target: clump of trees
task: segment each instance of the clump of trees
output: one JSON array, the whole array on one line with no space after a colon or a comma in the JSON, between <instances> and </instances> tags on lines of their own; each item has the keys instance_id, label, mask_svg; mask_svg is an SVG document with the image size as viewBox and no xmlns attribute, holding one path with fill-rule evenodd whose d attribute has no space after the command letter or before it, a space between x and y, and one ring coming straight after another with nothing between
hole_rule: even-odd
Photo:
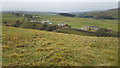
<instances>
[{"instance_id":1,"label":"clump of trees","mask_svg":"<svg viewBox=\"0 0 120 68\"><path fill-rule=\"evenodd\" d=\"M101 28L99 29L95 32L96 37L97 36L112 36L112 34L107 32L107 29L105 28Z\"/></svg>"},{"instance_id":2,"label":"clump of trees","mask_svg":"<svg viewBox=\"0 0 120 68\"><path fill-rule=\"evenodd\" d=\"M67 13L60 13L58 14L64 16L75 17L75 15Z\"/></svg>"},{"instance_id":3,"label":"clump of trees","mask_svg":"<svg viewBox=\"0 0 120 68\"><path fill-rule=\"evenodd\" d=\"M44 29L47 31L51 31L56 30L57 25L56 27L56 25L51 25L49 26L48 26Z\"/></svg>"}]
</instances>

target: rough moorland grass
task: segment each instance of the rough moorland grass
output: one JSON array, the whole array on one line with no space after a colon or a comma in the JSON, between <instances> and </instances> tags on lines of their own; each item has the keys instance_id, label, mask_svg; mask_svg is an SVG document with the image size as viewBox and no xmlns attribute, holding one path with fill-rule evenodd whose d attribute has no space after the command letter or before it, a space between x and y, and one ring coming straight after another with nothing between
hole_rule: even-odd
<instances>
[{"instance_id":1,"label":"rough moorland grass","mask_svg":"<svg viewBox=\"0 0 120 68\"><path fill-rule=\"evenodd\" d=\"M69 66L67 65L74 66L96 66L113 66L118 65L117 60L118 62L118 54L117 56L118 50L118 39L114 37L96 37L84 36L68 34L57 33L44 31L29 29L19 28L11 27L7 27L3 26L3 42L2 40L3 46L3 62L2 60L3 66L12 66L19 65L38 66Z\"/></svg>"}]
</instances>

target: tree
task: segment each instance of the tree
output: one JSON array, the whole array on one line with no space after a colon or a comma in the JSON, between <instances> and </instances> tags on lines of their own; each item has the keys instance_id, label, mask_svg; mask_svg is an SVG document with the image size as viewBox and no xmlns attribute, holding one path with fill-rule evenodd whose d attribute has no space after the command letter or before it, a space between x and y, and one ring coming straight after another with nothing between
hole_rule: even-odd
<instances>
[{"instance_id":1,"label":"tree","mask_svg":"<svg viewBox=\"0 0 120 68\"><path fill-rule=\"evenodd\" d=\"M64 25L70 28L71 26L67 24Z\"/></svg>"},{"instance_id":2,"label":"tree","mask_svg":"<svg viewBox=\"0 0 120 68\"><path fill-rule=\"evenodd\" d=\"M67 13L59 13L59 15L67 16L71 17L75 17L75 15Z\"/></svg>"},{"instance_id":3,"label":"tree","mask_svg":"<svg viewBox=\"0 0 120 68\"><path fill-rule=\"evenodd\" d=\"M18 27L22 24L21 23L18 19L14 25L14 27Z\"/></svg>"},{"instance_id":4,"label":"tree","mask_svg":"<svg viewBox=\"0 0 120 68\"><path fill-rule=\"evenodd\" d=\"M7 21L5 21L4 24L7 24Z\"/></svg>"}]
</instances>

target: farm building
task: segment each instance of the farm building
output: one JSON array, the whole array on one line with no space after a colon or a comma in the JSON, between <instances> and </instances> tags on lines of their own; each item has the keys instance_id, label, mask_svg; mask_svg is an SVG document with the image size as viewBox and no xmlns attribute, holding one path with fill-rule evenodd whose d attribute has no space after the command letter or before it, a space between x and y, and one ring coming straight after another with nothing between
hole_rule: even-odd
<instances>
[{"instance_id":1,"label":"farm building","mask_svg":"<svg viewBox=\"0 0 120 68\"><path fill-rule=\"evenodd\" d=\"M43 23L50 24L54 24L52 23L48 20L39 21L33 20L32 20L29 22L36 23L40 23L45 24Z\"/></svg>"},{"instance_id":2,"label":"farm building","mask_svg":"<svg viewBox=\"0 0 120 68\"><path fill-rule=\"evenodd\" d=\"M44 20L42 21L41 22L41 23L52 24L54 24L48 20Z\"/></svg>"},{"instance_id":3,"label":"farm building","mask_svg":"<svg viewBox=\"0 0 120 68\"><path fill-rule=\"evenodd\" d=\"M64 22L62 22L57 25L61 27L65 26Z\"/></svg>"},{"instance_id":4,"label":"farm building","mask_svg":"<svg viewBox=\"0 0 120 68\"><path fill-rule=\"evenodd\" d=\"M22 14L23 18L25 15L26 14Z\"/></svg>"},{"instance_id":5,"label":"farm building","mask_svg":"<svg viewBox=\"0 0 120 68\"><path fill-rule=\"evenodd\" d=\"M32 16L32 19L37 19L38 18L37 14L36 16Z\"/></svg>"},{"instance_id":6,"label":"farm building","mask_svg":"<svg viewBox=\"0 0 120 68\"><path fill-rule=\"evenodd\" d=\"M90 30L96 30L100 29L100 27L94 26L86 26L79 29L87 31Z\"/></svg>"},{"instance_id":7,"label":"farm building","mask_svg":"<svg viewBox=\"0 0 120 68\"><path fill-rule=\"evenodd\" d=\"M32 20L29 22L36 23L39 21Z\"/></svg>"}]
</instances>

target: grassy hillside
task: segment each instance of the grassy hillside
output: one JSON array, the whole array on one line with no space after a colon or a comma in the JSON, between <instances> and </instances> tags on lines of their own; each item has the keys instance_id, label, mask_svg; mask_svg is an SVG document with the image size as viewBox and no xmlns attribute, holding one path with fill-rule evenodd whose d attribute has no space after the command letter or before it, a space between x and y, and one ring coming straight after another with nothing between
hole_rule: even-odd
<instances>
[{"instance_id":1,"label":"grassy hillside","mask_svg":"<svg viewBox=\"0 0 120 68\"><path fill-rule=\"evenodd\" d=\"M2 20L3 26L5 21L8 22L5 24L10 25L12 25L16 23L16 20L20 20L22 23L27 22L27 19L23 17L18 17L8 13L3 13L2 18Z\"/></svg>"},{"instance_id":2,"label":"grassy hillside","mask_svg":"<svg viewBox=\"0 0 120 68\"><path fill-rule=\"evenodd\" d=\"M61 22L63 22L67 24L71 25L72 28L77 28L78 29L85 26L96 26L106 28L112 28L114 32L115 30L115 32L118 31L118 21L116 20L109 20L97 19L99 20L94 19L80 18L71 17L57 16L41 16L41 19L38 20L42 20L47 19L56 24L57 24Z\"/></svg>"},{"instance_id":3,"label":"grassy hillside","mask_svg":"<svg viewBox=\"0 0 120 68\"><path fill-rule=\"evenodd\" d=\"M45 15L47 16L43 15L45 16L41 15L40 14L40 18L36 20L40 21L45 20L49 20L55 24L57 24L61 22L65 22L63 23L68 24L73 28L75 28L80 29L81 27L88 26L96 26L106 28L113 28L111 29L115 32L118 32L118 20L108 20L98 19L94 19L80 18L71 17L67 17L56 15ZM12 24L15 23L16 19L17 20L23 21L24 17L16 17L9 14L3 14L3 22L6 21L8 21L8 24ZM28 20L25 18L24 22L21 27L27 26L25 24L27 23L24 23Z\"/></svg>"},{"instance_id":4,"label":"grassy hillside","mask_svg":"<svg viewBox=\"0 0 120 68\"><path fill-rule=\"evenodd\" d=\"M108 18L118 19L118 9L116 8L117 9L113 9L102 11L98 11L88 12L82 15L85 16L93 16L93 18L99 18L97 19L102 18L104 19L104 18L108 19L106 18L110 19Z\"/></svg>"},{"instance_id":5,"label":"grassy hillside","mask_svg":"<svg viewBox=\"0 0 120 68\"><path fill-rule=\"evenodd\" d=\"M84 36L68 34L57 33L44 31L29 29L19 28L11 27L7 27L3 26L2 35L3 33L3 42L2 40L3 46L3 66L8 66L8 65L12 66L17 65L23 65L36 66L40 65L41 66L68 66L66 65L75 66L81 66L85 65L90 66L96 65L94 66L109 66L113 65L114 66L118 64L118 46L117 48L118 43L118 39L114 37L96 37Z\"/></svg>"}]
</instances>

